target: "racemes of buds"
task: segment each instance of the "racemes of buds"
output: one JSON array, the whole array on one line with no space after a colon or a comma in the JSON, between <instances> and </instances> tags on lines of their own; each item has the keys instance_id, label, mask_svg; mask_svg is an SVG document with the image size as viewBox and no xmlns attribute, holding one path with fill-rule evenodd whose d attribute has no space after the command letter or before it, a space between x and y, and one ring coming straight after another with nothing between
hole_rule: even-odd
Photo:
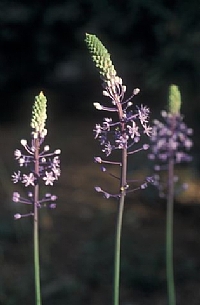
<instances>
[{"instance_id":1,"label":"racemes of buds","mask_svg":"<svg viewBox=\"0 0 200 305\"><path fill-rule=\"evenodd\" d=\"M114 162L101 159L101 157L95 157L95 162L100 163L115 164L121 166L122 170L122 177L117 179L121 181L120 192L127 193L129 192L125 173L127 169L127 157L132 154L149 148L148 144L139 145L142 134L144 134L149 137L152 133L152 129L149 125L149 115L150 111L149 108L143 105L139 106L136 106L134 110L132 109L132 99L141 91L138 88L134 89L131 95L128 99L125 98L126 88L121 78L117 76L117 74L113 64L110 58L110 55L107 50L98 38L94 35L86 34L86 43L95 64L100 74L103 81L103 95L110 99L110 106L104 105L97 102L94 103L94 107L98 110L106 111L110 115L104 118L102 124L96 124L93 131L95 139L98 139L102 147L102 151L105 155L107 159L115 150L121 150L122 154L122 158L120 162ZM112 197L114 196L104 191L97 186L96 191L103 193L106 198ZM142 188L148 184L142 183ZM117 198L121 194L116 194ZM107 171L105 167L103 171Z\"/></svg>"},{"instance_id":2,"label":"racemes of buds","mask_svg":"<svg viewBox=\"0 0 200 305\"><path fill-rule=\"evenodd\" d=\"M28 189L27 194L27 198L23 198L18 192L13 192L13 201L33 206L36 205L37 208L45 207L54 208L56 207L56 196L49 193L45 194L43 198L39 200L39 185L43 184L47 186L53 186L54 182L60 177L60 156L61 150L57 149L52 152L51 153L49 145L44 145L44 141L47 134L47 129L45 129L46 113L46 107L47 99L41 91L40 94L35 97L35 102L33 106L31 124L32 130L30 144L24 139L21 140L22 149L16 149L14 152L14 156L18 163L20 170L13 173L12 180L14 184L21 183ZM34 215L33 208L30 213L22 215L18 213L14 216L15 219L19 219L23 217Z\"/></svg>"},{"instance_id":3,"label":"racemes of buds","mask_svg":"<svg viewBox=\"0 0 200 305\"><path fill-rule=\"evenodd\" d=\"M192 158L189 153L189 152L193 145L191 138L193 131L192 129L187 127L183 120L185 118L180 113L181 100L180 91L176 85L171 85L169 92L169 111L161 111L162 121L154 120L153 130L152 135L150 139L150 152L148 156L149 160L154 161L154 171L156 172L154 176L154 184L158 187L159 191L160 197L165 197L166 183L162 182L161 174L168 169L168 165L170 161L173 162L173 165L182 163L183 162L190 162ZM176 182L179 180L178 177L172 177L173 181ZM183 184L183 188L185 188L187 184Z\"/></svg>"}]
</instances>

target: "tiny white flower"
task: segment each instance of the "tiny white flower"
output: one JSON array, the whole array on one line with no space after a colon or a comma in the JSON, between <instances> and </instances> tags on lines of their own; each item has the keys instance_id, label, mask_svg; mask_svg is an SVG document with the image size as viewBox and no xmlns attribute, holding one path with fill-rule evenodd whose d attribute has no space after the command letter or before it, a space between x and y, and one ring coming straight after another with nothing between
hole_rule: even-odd
<instances>
[{"instance_id":1,"label":"tiny white flower","mask_svg":"<svg viewBox=\"0 0 200 305\"><path fill-rule=\"evenodd\" d=\"M13 199L12 197L13 202L19 202L20 194L18 192L14 192L13 195Z\"/></svg>"},{"instance_id":2,"label":"tiny white flower","mask_svg":"<svg viewBox=\"0 0 200 305\"><path fill-rule=\"evenodd\" d=\"M53 185L54 180L57 179L53 176L53 172L46 172L48 171L45 172L46 176L44 177L43 178L44 182L45 180L45 185Z\"/></svg>"},{"instance_id":3,"label":"tiny white flower","mask_svg":"<svg viewBox=\"0 0 200 305\"><path fill-rule=\"evenodd\" d=\"M103 95L105 96L109 96L109 93L105 90L103 90ZM94 106L95 106L95 105L94 104Z\"/></svg>"},{"instance_id":4,"label":"tiny white flower","mask_svg":"<svg viewBox=\"0 0 200 305\"><path fill-rule=\"evenodd\" d=\"M102 163L102 161L101 157L94 157L95 162L100 163Z\"/></svg>"},{"instance_id":5,"label":"tiny white flower","mask_svg":"<svg viewBox=\"0 0 200 305\"><path fill-rule=\"evenodd\" d=\"M45 145L47 146L44 146L44 151L49 151L50 148L49 145Z\"/></svg>"},{"instance_id":6,"label":"tiny white flower","mask_svg":"<svg viewBox=\"0 0 200 305\"><path fill-rule=\"evenodd\" d=\"M43 129L40 133L41 138L43 138L44 139L47 134L47 129Z\"/></svg>"},{"instance_id":7,"label":"tiny white flower","mask_svg":"<svg viewBox=\"0 0 200 305\"><path fill-rule=\"evenodd\" d=\"M16 219L16 220L21 218L22 216L22 215L18 213L14 215L14 219Z\"/></svg>"},{"instance_id":8,"label":"tiny white flower","mask_svg":"<svg viewBox=\"0 0 200 305\"><path fill-rule=\"evenodd\" d=\"M102 191L101 187L97 186L96 185L95 190L98 192L102 192Z\"/></svg>"},{"instance_id":9,"label":"tiny white flower","mask_svg":"<svg viewBox=\"0 0 200 305\"><path fill-rule=\"evenodd\" d=\"M152 127L148 126L145 124L143 125L144 129L144 134L148 135L146 136L151 136L152 132Z\"/></svg>"},{"instance_id":10,"label":"tiny white flower","mask_svg":"<svg viewBox=\"0 0 200 305\"><path fill-rule=\"evenodd\" d=\"M19 166L23 166L25 162L25 160L22 156L19 160Z\"/></svg>"},{"instance_id":11,"label":"tiny white flower","mask_svg":"<svg viewBox=\"0 0 200 305\"><path fill-rule=\"evenodd\" d=\"M55 156L52 161L53 165L58 167L60 164L60 160L58 156Z\"/></svg>"},{"instance_id":12,"label":"tiny white flower","mask_svg":"<svg viewBox=\"0 0 200 305\"><path fill-rule=\"evenodd\" d=\"M53 201L57 200L57 196L53 195L51 197L52 202Z\"/></svg>"},{"instance_id":13,"label":"tiny white flower","mask_svg":"<svg viewBox=\"0 0 200 305\"><path fill-rule=\"evenodd\" d=\"M15 159L19 159L22 155L20 150L18 149L17 148L14 152Z\"/></svg>"},{"instance_id":14,"label":"tiny white flower","mask_svg":"<svg viewBox=\"0 0 200 305\"><path fill-rule=\"evenodd\" d=\"M103 108L101 104L97 102L93 103L94 107L98 110L102 110Z\"/></svg>"},{"instance_id":15,"label":"tiny white flower","mask_svg":"<svg viewBox=\"0 0 200 305\"><path fill-rule=\"evenodd\" d=\"M137 95L140 91L140 89L139 88L135 88L133 92L134 95Z\"/></svg>"},{"instance_id":16,"label":"tiny white flower","mask_svg":"<svg viewBox=\"0 0 200 305\"><path fill-rule=\"evenodd\" d=\"M34 186L34 182L35 178L33 173L28 174L30 175L23 174L23 178L22 183L26 184L25 185L25 187L29 186L30 185Z\"/></svg>"},{"instance_id":17,"label":"tiny white flower","mask_svg":"<svg viewBox=\"0 0 200 305\"><path fill-rule=\"evenodd\" d=\"M22 138L21 143L22 146L26 146L27 144L27 140L23 139Z\"/></svg>"},{"instance_id":18,"label":"tiny white flower","mask_svg":"<svg viewBox=\"0 0 200 305\"><path fill-rule=\"evenodd\" d=\"M135 136L138 137L140 136L140 134L138 130L139 130L139 128L133 120L132 123L132 127L129 125L127 125L128 132L131 138L133 139Z\"/></svg>"},{"instance_id":19,"label":"tiny white flower","mask_svg":"<svg viewBox=\"0 0 200 305\"><path fill-rule=\"evenodd\" d=\"M56 149L54 152L54 154L61 154L61 150L60 149Z\"/></svg>"},{"instance_id":20,"label":"tiny white flower","mask_svg":"<svg viewBox=\"0 0 200 305\"><path fill-rule=\"evenodd\" d=\"M54 167L53 165L52 170L55 176L56 180L57 180L61 173L61 172L60 168L59 168L55 166Z\"/></svg>"},{"instance_id":21,"label":"tiny white flower","mask_svg":"<svg viewBox=\"0 0 200 305\"><path fill-rule=\"evenodd\" d=\"M124 84L122 87L123 92L126 92L126 86Z\"/></svg>"},{"instance_id":22,"label":"tiny white flower","mask_svg":"<svg viewBox=\"0 0 200 305\"><path fill-rule=\"evenodd\" d=\"M21 176L21 172L19 171L16 173L15 171L13 174L11 177L12 177L12 180L14 184L18 182L19 182L20 178L21 180L20 174Z\"/></svg>"}]
</instances>

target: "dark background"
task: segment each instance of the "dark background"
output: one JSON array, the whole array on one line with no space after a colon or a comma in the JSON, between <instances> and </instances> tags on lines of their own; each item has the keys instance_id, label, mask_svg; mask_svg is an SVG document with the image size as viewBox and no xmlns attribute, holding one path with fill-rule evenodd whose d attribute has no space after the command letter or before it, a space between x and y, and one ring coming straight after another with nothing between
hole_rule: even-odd
<instances>
[{"instance_id":1,"label":"dark background","mask_svg":"<svg viewBox=\"0 0 200 305\"><path fill-rule=\"evenodd\" d=\"M84 39L86 32L96 34L104 43L112 55L112 59L119 74L127 85L130 91L135 87L140 87L145 101L160 108L165 104L169 84L174 83L180 86L185 102L183 106L189 117L199 114L199 85L200 63L199 55L200 33L199 17L200 13L198 0L186 1L141 0L119 1L111 1L105 0L97 1L91 0L77 1L35 1L30 4L25 1L0 1L0 8L0 95L2 107L1 120L17 120L16 113L20 108L23 112L28 107L27 94L36 95L41 88L50 96L54 97L56 116L72 111L81 112L92 110L90 101L93 97L97 98L100 92L97 72L92 64L85 46Z\"/></svg>"},{"instance_id":2,"label":"dark background","mask_svg":"<svg viewBox=\"0 0 200 305\"><path fill-rule=\"evenodd\" d=\"M0 120L0 199L1 208L0 219L0 305L13 305L34 304L34 291L32 237L32 219L13 220L13 214L30 211L26 207L12 202L12 192L17 190L25 196L25 190L20 186L13 185L10 180L12 172L18 170L13 158L13 151L20 146L20 139L29 137L30 132L29 127L34 96L43 90L48 99L47 143L54 149L61 148L62 152L61 161L62 174L59 181L51 191L59 197L57 210L41 210L41 276L44 305L85 304L106 305L112 303L112 289L114 236L117 206L115 201L106 200L94 191L94 185L105 186L109 191L116 190L116 184L110 177L102 175L97 165L93 163L93 156L100 154L100 148L93 138L93 126L102 119L102 114L93 109L93 101L103 101L101 81L84 42L86 32L96 34L109 51L118 74L126 85L128 94L138 86L142 91L135 99L136 103L146 104L151 110L151 119L157 118L161 109L166 108L168 96L168 89L171 82L179 85L182 96L182 112L188 125L194 129L194 147L192 151L193 159L192 164L178 168L181 181L189 184L188 190L176 197L174 238L175 242L175 276L177 287L177 304L199 304L200 262L199 230L200 226L199 160L200 72L200 5L199 0L166 1L162 0L133 0L109 1L104 0L36 1L30 3L23 1L0 1L0 99L1 103ZM158 199L156 189L150 188L127 198L124 219L122 247L121 304L167 305L165 266L165 200ZM141 153L130 165L129 174L133 179L141 179L150 173L150 164L145 153Z\"/></svg>"}]
</instances>

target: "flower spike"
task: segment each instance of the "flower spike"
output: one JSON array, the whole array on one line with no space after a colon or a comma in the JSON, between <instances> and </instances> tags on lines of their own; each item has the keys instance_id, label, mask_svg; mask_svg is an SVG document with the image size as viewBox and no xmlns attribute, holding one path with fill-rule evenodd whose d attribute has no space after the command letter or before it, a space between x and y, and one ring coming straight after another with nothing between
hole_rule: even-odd
<instances>
[{"instance_id":1,"label":"flower spike","mask_svg":"<svg viewBox=\"0 0 200 305\"><path fill-rule=\"evenodd\" d=\"M127 88L123 84L122 79L118 77L115 69L110 57L110 55L105 47L95 35L87 34L85 41L103 81L103 95L111 100L112 108L103 105L97 102L94 103L95 109L100 110L108 111L110 117L114 112L113 118L104 118L102 123L96 125L93 131L95 139L98 139L102 148L102 152L109 158L115 150L120 150L120 161L115 161L105 158L95 157L95 162L101 164L101 168L102 172L107 173L119 183L118 193L112 194L104 190L99 186L95 187L96 192L101 193L106 199L113 198L117 199L119 202L116 235L115 245L116 245L115 257L114 294L114 304L119 305L119 282L120 260L120 247L121 231L123 214L125 197L129 193L145 189L151 181L146 179L141 185L130 189L127 180L127 170L128 164L127 160L130 155L139 151L148 149L148 145L143 143L142 148L139 143L142 134L148 137L152 132L152 128L148 125L149 117L149 109L145 106L136 107L134 111L129 109L132 105L132 100L140 91L137 87L128 99L123 99ZM120 172L120 177L107 171L105 165L118 165Z\"/></svg>"}]
</instances>

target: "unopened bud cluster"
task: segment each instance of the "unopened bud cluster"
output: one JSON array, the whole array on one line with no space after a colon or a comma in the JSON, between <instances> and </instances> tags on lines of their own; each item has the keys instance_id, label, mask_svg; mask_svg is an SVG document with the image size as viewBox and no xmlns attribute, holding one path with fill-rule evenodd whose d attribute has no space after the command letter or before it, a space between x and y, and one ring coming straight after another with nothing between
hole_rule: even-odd
<instances>
[{"instance_id":1,"label":"unopened bud cluster","mask_svg":"<svg viewBox=\"0 0 200 305\"><path fill-rule=\"evenodd\" d=\"M45 125L47 117L46 110L47 105L47 101L46 96L44 96L43 92L42 93L41 91L39 95L35 97L35 100L32 111L31 127L32 127L34 131L33 132L34 137L37 138L39 134L40 138L44 138L46 136L47 130L45 129Z\"/></svg>"}]
</instances>

